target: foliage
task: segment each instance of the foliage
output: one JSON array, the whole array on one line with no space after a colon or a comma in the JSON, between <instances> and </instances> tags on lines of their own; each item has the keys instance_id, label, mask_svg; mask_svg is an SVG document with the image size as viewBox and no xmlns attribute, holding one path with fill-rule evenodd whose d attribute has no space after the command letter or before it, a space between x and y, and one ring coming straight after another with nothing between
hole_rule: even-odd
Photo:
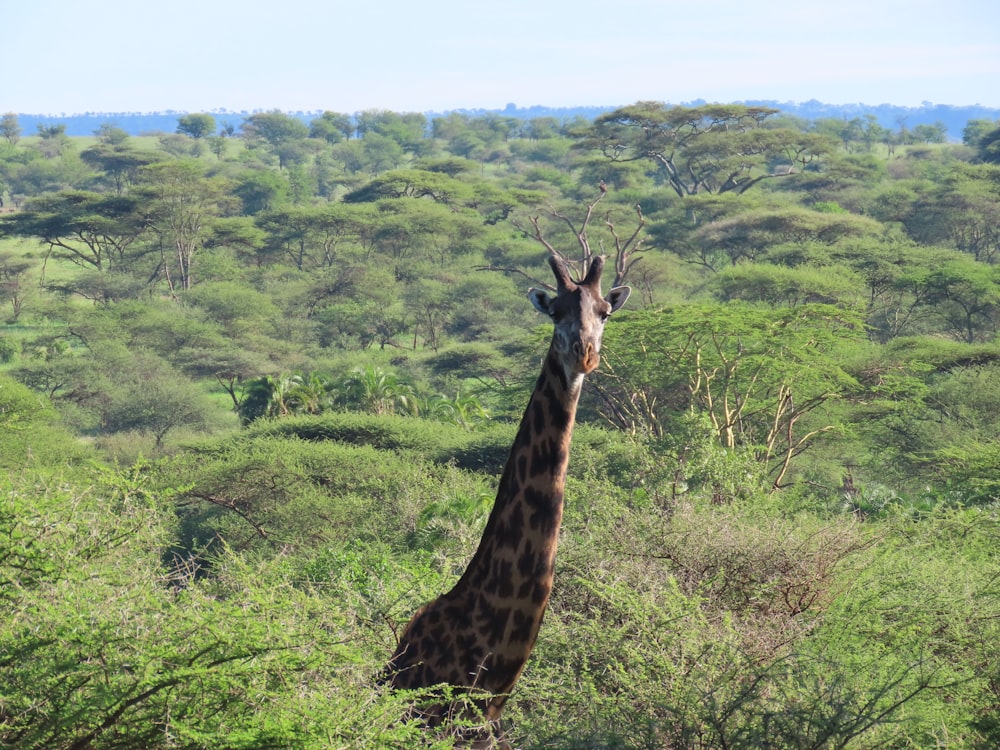
<instances>
[{"instance_id":1,"label":"foliage","mask_svg":"<svg viewBox=\"0 0 1000 750\"><path fill-rule=\"evenodd\" d=\"M216 127L214 116L204 113L191 113L193 114L182 115L178 120L177 132L191 137L196 139L205 137L214 134Z\"/></svg>"},{"instance_id":2,"label":"foliage","mask_svg":"<svg viewBox=\"0 0 1000 750\"><path fill-rule=\"evenodd\" d=\"M629 367L615 366L601 385L610 420L633 429L644 429L659 437L671 431L667 421L674 412L705 414L720 445L728 450L747 449L764 465L776 488L781 485L793 461L809 447L809 443L836 426L819 422L803 428L832 400L850 397L856 383L835 361L840 346L860 337L860 321L854 313L823 305L809 304L777 309L743 306L686 306L664 310L649 310L629 316L629 340L619 341L615 332L608 338L618 361L629 361Z\"/></svg>"},{"instance_id":3,"label":"foliage","mask_svg":"<svg viewBox=\"0 0 1000 750\"><path fill-rule=\"evenodd\" d=\"M878 542L856 527L768 519L745 508L705 510L683 505L673 515L643 514L643 530L624 536L620 530L563 547L558 588L539 645L540 657L525 677L528 696L515 703L514 729L546 746L652 747L873 746L880 744L972 746L978 735L968 725L990 684L987 672L972 679L956 670L950 638L977 650L983 631L967 641L961 634L970 617L989 631L996 602L980 598L990 590L989 576L975 577L977 594L958 593L940 584L946 569L957 571L968 562L934 556L929 568L904 572L904 583L884 566L901 565L924 544L933 522L909 543L903 529L893 543ZM995 533L995 518L942 516L939 522L968 530L984 520L975 548ZM912 585L938 604L914 609L904 602ZM966 550L990 568L996 563L992 553Z\"/></svg>"},{"instance_id":4,"label":"foliage","mask_svg":"<svg viewBox=\"0 0 1000 750\"><path fill-rule=\"evenodd\" d=\"M325 113L313 119L261 111L234 125L186 115L169 136L130 136L108 123L83 140L54 123L25 138L9 115L0 124L0 297L5 309L0 351L0 745L31 748L448 747L453 741L401 720L407 701L372 684L414 608L448 588L474 552L550 330L523 297L526 286L544 286L544 252L599 254L626 248L631 307L607 329L600 370L587 378L574 435L555 591L536 651L508 705L508 736L525 748L991 747L997 744L998 538L998 180L995 122L969 122L966 146L939 143L940 127L894 130L873 114L798 122L764 106L700 105L683 108L643 101L584 121L485 114Z\"/></svg>"},{"instance_id":5,"label":"foliage","mask_svg":"<svg viewBox=\"0 0 1000 750\"><path fill-rule=\"evenodd\" d=\"M5 583L3 605L7 613L0 631L4 657L0 662L4 688L0 696L0 737L6 745L28 748L117 747L324 747L332 737L386 747L404 747L413 741L413 729L392 724L401 703L372 695L357 665L365 647L355 640L356 628L348 609L332 611L324 597L295 584L279 566L256 567L229 555L220 560L213 581L198 581L183 567L165 568L158 556L170 536L169 515L126 473L105 477L101 497L74 497L54 488L28 502L21 489L5 486L0 574ZM255 585L263 576L272 581L268 587Z\"/></svg>"},{"instance_id":6,"label":"foliage","mask_svg":"<svg viewBox=\"0 0 1000 750\"><path fill-rule=\"evenodd\" d=\"M298 414L320 414L333 410L353 409L381 416L393 414L420 415L469 428L489 418L488 412L476 395L461 390L453 397L440 394L423 395L394 373L375 366L355 368L336 380L316 372L275 377L266 376L248 381L243 386L242 396L237 401L237 410L244 425L263 418L280 418Z\"/></svg>"},{"instance_id":7,"label":"foliage","mask_svg":"<svg viewBox=\"0 0 1000 750\"><path fill-rule=\"evenodd\" d=\"M690 108L678 106L668 107L658 102L640 102L595 118L593 132L585 142L615 161L650 159L662 173L664 180L680 198L705 191L711 193L744 192L763 180L790 174L795 167L804 165L830 148L824 137L796 132L790 129L765 127L766 120L778 112L772 108L735 105L706 105Z\"/></svg>"},{"instance_id":8,"label":"foliage","mask_svg":"<svg viewBox=\"0 0 1000 750\"><path fill-rule=\"evenodd\" d=\"M86 448L75 441L72 435L60 422L58 415L47 400L6 375L0 373L0 467L5 472L13 473L29 469L44 472L49 469L63 471L70 467L79 466L92 457Z\"/></svg>"}]
</instances>

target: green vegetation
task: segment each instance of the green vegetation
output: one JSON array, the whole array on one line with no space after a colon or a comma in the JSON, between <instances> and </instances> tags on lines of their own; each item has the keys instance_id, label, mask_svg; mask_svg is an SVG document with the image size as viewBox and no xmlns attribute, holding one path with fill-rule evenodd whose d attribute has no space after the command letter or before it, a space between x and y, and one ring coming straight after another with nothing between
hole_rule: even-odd
<instances>
[{"instance_id":1,"label":"green vegetation","mask_svg":"<svg viewBox=\"0 0 1000 750\"><path fill-rule=\"evenodd\" d=\"M571 253L585 241L626 263L633 298L607 329L602 367L586 384L574 440L555 590L538 645L505 713L511 739L523 748L991 748L1000 743L1000 182L998 122L970 121L963 145L941 143L940 132L888 132L872 119L796 121L761 106L668 107L643 101L589 121L480 116L326 112L308 125L279 112L254 113L238 129L202 114L179 117L176 132L132 137L110 124L84 140L52 124L24 137L11 114L0 126L0 746L22 748L212 748L449 747L452 740L401 720L409 697L384 693L373 684L414 608L450 587L475 549L549 333L521 291L545 280L545 244Z\"/></svg>"}]
</instances>

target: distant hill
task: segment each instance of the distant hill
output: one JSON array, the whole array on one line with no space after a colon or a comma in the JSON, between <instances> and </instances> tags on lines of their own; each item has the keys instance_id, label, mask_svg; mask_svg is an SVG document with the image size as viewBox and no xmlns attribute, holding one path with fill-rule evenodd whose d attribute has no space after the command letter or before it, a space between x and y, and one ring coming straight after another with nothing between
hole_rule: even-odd
<instances>
[{"instance_id":1,"label":"distant hill","mask_svg":"<svg viewBox=\"0 0 1000 750\"><path fill-rule=\"evenodd\" d=\"M960 141L963 129L969 120L978 119L1000 120L1000 109L977 105L961 106L926 103L916 108L887 104L828 104L813 100L804 103L751 100L737 103L780 109L783 113L807 120L834 118L848 120L870 114L875 116L882 127L893 131L902 127L911 128L917 125L943 123L951 140ZM35 134L38 125L66 124L66 134L73 136L91 135L103 125L111 124L133 135L176 132L178 118L188 112L169 111L150 113L133 112L65 114L55 115L17 114L24 135ZM562 121L578 118L589 120L623 105L587 106L555 108L539 105L520 107L512 103L501 109L462 109L425 113L429 119L452 112L476 116L498 114L524 119L554 117ZM234 112L223 109L210 112L221 127L226 123L238 128L245 118L262 110ZM319 110L287 112L307 123L321 114ZM705 99L682 103L685 107L706 104Z\"/></svg>"}]
</instances>

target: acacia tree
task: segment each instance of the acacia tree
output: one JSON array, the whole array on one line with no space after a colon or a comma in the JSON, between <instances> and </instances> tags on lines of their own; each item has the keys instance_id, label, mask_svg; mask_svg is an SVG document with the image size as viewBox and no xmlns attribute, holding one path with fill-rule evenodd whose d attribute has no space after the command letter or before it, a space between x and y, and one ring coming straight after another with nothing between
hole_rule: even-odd
<instances>
[{"instance_id":1,"label":"acacia tree","mask_svg":"<svg viewBox=\"0 0 1000 750\"><path fill-rule=\"evenodd\" d=\"M909 291L918 302L926 307L928 317L936 319L948 335L970 344L994 338L1000 324L1000 269L996 266L989 266L961 256L950 258L942 256L938 265L908 269L897 282L899 286Z\"/></svg>"},{"instance_id":2,"label":"acacia tree","mask_svg":"<svg viewBox=\"0 0 1000 750\"><path fill-rule=\"evenodd\" d=\"M228 188L228 184L223 178L207 178L197 162L179 160L149 166L141 171L142 186L134 194L146 202L147 225L158 238L164 273L170 289L189 289L192 283L193 261L196 253L212 234L213 221L222 215L233 212L235 200Z\"/></svg>"},{"instance_id":3,"label":"acacia tree","mask_svg":"<svg viewBox=\"0 0 1000 750\"><path fill-rule=\"evenodd\" d=\"M988 164L959 164L950 168L933 187L911 202L902 218L903 224L912 237L923 244L939 244L952 246L985 263L995 263L1000 257L1000 167Z\"/></svg>"},{"instance_id":4,"label":"acacia tree","mask_svg":"<svg viewBox=\"0 0 1000 750\"><path fill-rule=\"evenodd\" d=\"M54 158L62 155L64 151L70 146L70 140L66 133L66 125L61 123L57 124L47 125L40 123L36 126L40 140L36 147L39 152L43 154L46 158Z\"/></svg>"},{"instance_id":5,"label":"acacia tree","mask_svg":"<svg viewBox=\"0 0 1000 750\"><path fill-rule=\"evenodd\" d=\"M705 200L691 200L701 210L686 212L695 217L695 228L680 242L670 243L679 256L717 272L721 263L734 266L744 261L753 261L777 246L789 244L800 246L806 243L833 245L841 241L868 236L877 236L883 227L872 219L845 212L827 213L794 206L739 207L738 201L709 197Z\"/></svg>"},{"instance_id":6,"label":"acacia tree","mask_svg":"<svg viewBox=\"0 0 1000 750\"><path fill-rule=\"evenodd\" d=\"M147 352L131 352L128 356L117 361L113 371L107 375L109 389L97 397L101 429L108 432L120 432L134 430L145 432L154 437L157 449L161 446L168 431L184 427L199 430L205 429L209 423L208 415L213 414L208 399L193 382L180 375L168 364L159 357Z\"/></svg>"},{"instance_id":7,"label":"acacia tree","mask_svg":"<svg viewBox=\"0 0 1000 750\"><path fill-rule=\"evenodd\" d=\"M627 336L619 337L609 328L608 363L593 384L603 399L607 418L622 428L648 432L660 438L679 413L707 418L722 449L749 451L766 470L775 489L782 486L794 459L813 444L817 437L834 429L834 423L817 418L818 410L830 401L848 397L858 385L835 357L842 344L863 339L863 323L859 314L824 304L809 304L788 308L768 308L732 303L725 305L690 305L631 313Z\"/></svg>"},{"instance_id":8,"label":"acacia tree","mask_svg":"<svg viewBox=\"0 0 1000 750\"><path fill-rule=\"evenodd\" d=\"M33 264L29 261L15 256L9 253L0 253L0 301L9 301L11 308L11 316L7 322L16 322L22 313L26 297L31 287L24 276Z\"/></svg>"},{"instance_id":9,"label":"acacia tree","mask_svg":"<svg viewBox=\"0 0 1000 750\"><path fill-rule=\"evenodd\" d=\"M137 249L137 241L145 229L144 222L139 210L139 201L134 197L101 194L82 191L65 191L44 195L27 202L24 210L2 217L0 227L10 235L36 238L47 246L46 259L57 258L100 273L130 270L131 262L144 251Z\"/></svg>"},{"instance_id":10,"label":"acacia tree","mask_svg":"<svg viewBox=\"0 0 1000 750\"><path fill-rule=\"evenodd\" d=\"M354 124L350 115L331 111L324 111L320 117L311 121L309 125L309 133L310 137L324 140L331 144L340 142L349 139L354 130Z\"/></svg>"},{"instance_id":11,"label":"acacia tree","mask_svg":"<svg viewBox=\"0 0 1000 750\"><path fill-rule=\"evenodd\" d=\"M407 152L419 154L429 149L429 143L426 137L428 126L426 116L421 113L398 113L382 110L367 110L357 114L357 132L364 138L373 133L391 139Z\"/></svg>"},{"instance_id":12,"label":"acacia tree","mask_svg":"<svg viewBox=\"0 0 1000 750\"><path fill-rule=\"evenodd\" d=\"M18 118L15 113L5 113L0 119L0 137L2 137L12 146L17 144L21 136L22 130L19 124Z\"/></svg>"},{"instance_id":13,"label":"acacia tree","mask_svg":"<svg viewBox=\"0 0 1000 750\"><path fill-rule=\"evenodd\" d=\"M241 128L243 137L249 148L255 148L265 142L278 159L280 170L287 165L301 160L301 145L309 136L309 127L302 121L276 110L274 111L254 114L244 120Z\"/></svg>"},{"instance_id":14,"label":"acacia tree","mask_svg":"<svg viewBox=\"0 0 1000 750\"><path fill-rule=\"evenodd\" d=\"M160 159L155 153L134 149L124 141L119 143L102 142L82 151L79 157L88 165L105 173L115 189L116 194L121 195L135 180L140 168L156 162Z\"/></svg>"},{"instance_id":15,"label":"acacia tree","mask_svg":"<svg viewBox=\"0 0 1000 750\"><path fill-rule=\"evenodd\" d=\"M213 115L202 113L184 115L178 118L178 125L176 131L179 134L186 135L197 140L214 134L216 127L216 123Z\"/></svg>"},{"instance_id":16,"label":"acacia tree","mask_svg":"<svg viewBox=\"0 0 1000 750\"><path fill-rule=\"evenodd\" d=\"M657 165L666 183L681 197L703 193L743 193L763 180L787 176L831 150L832 139L821 134L801 132L783 127L773 127L766 121L779 111L775 109L737 105L707 105L691 108L677 106L668 108L664 103L645 101L619 109L596 118L591 129L581 140L581 147L596 149L615 162L650 160Z\"/></svg>"}]
</instances>

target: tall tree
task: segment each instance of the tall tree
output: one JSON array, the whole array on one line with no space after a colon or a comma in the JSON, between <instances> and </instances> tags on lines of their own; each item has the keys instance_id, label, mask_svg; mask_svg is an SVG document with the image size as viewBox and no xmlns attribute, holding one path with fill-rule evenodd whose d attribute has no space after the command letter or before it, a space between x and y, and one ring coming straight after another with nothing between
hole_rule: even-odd
<instances>
[{"instance_id":1,"label":"tall tree","mask_svg":"<svg viewBox=\"0 0 1000 750\"><path fill-rule=\"evenodd\" d=\"M289 163L297 163L303 156L302 142L309 137L309 128L300 120L275 109L274 111L254 114L245 119L242 125L242 135L250 148L255 148L265 144L278 158L279 168L283 168Z\"/></svg>"},{"instance_id":2,"label":"tall tree","mask_svg":"<svg viewBox=\"0 0 1000 750\"><path fill-rule=\"evenodd\" d=\"M205 138L214 134L216 130L216 122L212 115L203 113L185 114L178 119L177 133L188 136L195 139Z\"/></svg>"},{"instance_id":3,"label":"tall tree","mask_svg":"<svg viewBox=\"0 0 1000 750\"><path fill-rule=\"evenodd\" d=\"M863 322L857 313L818 303L775 309L732 303L725 305L689 305L637 313L630 319L629 336L620 339L612 334L607 347L614 353L606 372L596 379L610 418L623 427L647 429L659 436L667 422L686 412L707 418L722 449L749 451L766 469L775 488L782 486L795 459L821 435L834 429L834 422L817 416L824 404L850 395L858 385L837 359L841 345L863 338ZM629 362L625 368L614 367L617 358Z\"/></svg>"},{"instance_id":4,"label":"tall tree","mask_svg":"<svg viewBox=\"0 0 1000 750\"><path fill-rule=\"evenodd\" d=\"M929 186L908 205L901 220L912 237L923 244L950 246L969 254L977 260L988 263L996 263L1000 258L1000 167L989 164L956 164L943 171L934 184Z\"/></svg>"},{"instance_id":5,"label":"tall tree","mask_svg":"<svg viewBox=\"0 0 1000 750\"><path fill-rule=\"evenodd\" d=\"M357 115L357 125L358 133L364 137L371 133L375 133L388 138L394 141L407 152L421 154L426 150L426 138L428 126L426 116L420 113L399 113L383 110L367 110Z\"/></svg>"},{"instance_id":6,"label":"tall tree","mask_svg":"<svg viewBox=\"0 0 1000 750\"><path fill-rule=\"evenodd\" d=\"M992 164L1000 164L1000 126L982 135L978 142L978 148L979 158L984 162Z\"/></svg>"},{"instance_id":7,"label":"tall tree","mask_svg":"<svg viewBox=\"0 0 1000 750\"><path fill-rule=\"evenodd\" d=\"M190 289L193 279L193 264L196 253L211 234L213 220L234 210L235 202L224 178L207 178L197 162L178 160L149 166L141 171L141 186L134 194L146 201L147 220L151 229L158 237L167 282L171 289Z\"/></svg>"},{"instance_id":8,"label":"tall tree","mask_svg":"<svg viewBox=\"0 0 1000 750\"><path fill-rule=\"evenodd\" d=\"M308 137L309 129L302 121L276 110L268 112L254 114L245 119L242 126L243 137L250 142L263 141L273 147Z\"/></svg>"},{"instance_id":9,"label":"tall tree","mask_svg":"<svg viewBox=\"0 0 1000 750\"><path fill-rule=\"evenodd\" d=\"M41 140L37 145L38 150L47 158L54 158L61 155L70 144L70 140L66 133L66 125L61 123L57 124L47 125L40 123L37 126L38 134Z\"/></svg>"},{"instance_id":10,"label":"tall tree","mask_svg":"<svg viewBox=\"0 0 1000 750\"><path fill-rule=\"evenodd\" d=\"M806 133L783 127L773 127L766 121L777 113L776 109L738 105L706 105L690 108L646 101L616 110L596 118L591 129L581 141L582 146L598 150L613 161L649 160L657 165L665 182L681 197L702 193L742 193L763 180L788 176L830 150L832 142L829 137L814 133Z\"/></svg>"},{"instance_id":11,"label":"tall tree","mask_svg":"<svg viewBox=\"0 0 1000 750\"><path fill-rule=\"evenodd\" d=\"M122 146L127 142L130 136L123 128L117 126L112 123L103 123L94 133L100 143L112 146Z\"/></svg>"},{"instance_id":12,"label":"tall tree","mask_svg":"<svg viewBox=\"0 0 1000 750\"><path fill-rule=\"evenodd\" d=\"M47 246L46 258L60 258L79 266L101 272L123 270L133 256L134 245L144 229L138 201L131 197L107 195L81 191L66 191L37 197L28 202L23 210L0 218L0 227L10 235L35 238Z\"/></svg>"},{"instance_id":13,"label":"tall tree","mask_svg":"<svg viewBox=\"0 0 1000 750\"><path fill-rule=\"evenodd\" d=\"M909 287L916 298L926 305L928 315L937 320L945 333L969 344L993 339L1000 327L1000 267L979 263L967 257L958 256L950 259L943 259L937 266L911 269L900 278L899 284Z\"/></svg>"},{"instance_id":14,"label":"tall tree","mask_svg":"<svg viewBox=\"0 0 1000 750\"><path fill-rule=\"evenodd\" d=\"M354 125L350 115L331 111L324 111L320 117L310 121L309 132L310 137L324 140L332 144L348 139L354 131Z\"/></svg>"},{"instance_id":15,"label":"tall tree","mask_svg":"<svg viewBox=\"0 0 1000 750\"><path fill-rule=\"evenodd\" d=\"M18 118L15 113L5 113L0 120L0 136L7 140L10 145L16 145L20 138L22 130L19 124Z\"/></svg>"},{"instance_id":16,"label":"tall tree","mask_svg":"<svg viewBox=\"0 0 1000 750\"><path fill-rule=\"evenodd\" d=\"M747 260L752 261L772 248L784 244L813 242L831 245L846 239L878 235L882 229L881 225L868 218L848 213L827 213L793 206L781 207L753 207L741 211L734 201L726 201L713 198L698 201L697 205L711 215L710 203L714 203L725 212L711 220L698 222L682 245L676 247L679 255L716 271L720 261L734 265Z\"/></svg>"},{"instance_id":17,"label":"tall tree","mask_svg":"<svg viewBox=\"0 0 1000 750\"><path fill-rule=\"evenodd\" d=\"M260 214L255 219L257 226L266 233L266 247L271 253L286 255L299 270L327 268L333 265L337 258L339 244L358 237L358 216L365 217L354 206L339 204L325 204L320 206L280 208Z\"/></svg>"},{"instance_id":18,"label":"tall tree","mask_svg":"<svg viewBox=\"0 0 1000 750\"><path fill-rule=\"evenodd\" d=\"M973 148L978 147L980 140L988 133L999 126L1000 122L987 119L970 119L966 124L962 131L962 142L966 145Z\"/></svg>"},{"instance_id":19,"label":"tall tree","mask_svg":"<svg viewBox=\"0 0 1000 750\"><path fill-rule=\"evenodd\" d=\"M158 160L157 155L151 152L132 148L126 143L115 145L108 143L99 143L81 152L80 157L86 164L103 172L114 187L116 193L120 195L125 191L126 187L133 183L140 168L153 163Z\"/></svg>"}]
</instances>

